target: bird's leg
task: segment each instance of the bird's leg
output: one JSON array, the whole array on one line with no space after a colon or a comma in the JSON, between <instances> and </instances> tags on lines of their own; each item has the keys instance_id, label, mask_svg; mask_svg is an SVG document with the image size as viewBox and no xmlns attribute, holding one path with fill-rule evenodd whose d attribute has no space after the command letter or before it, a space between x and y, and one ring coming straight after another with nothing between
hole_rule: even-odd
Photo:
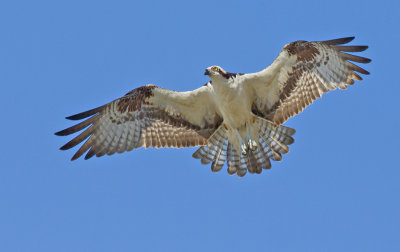
<instances>
[{"instance_id":1,"label":"bird's leg","mask_svg":"<svg viewBox=\"0 0 400 252\"><path fill-rule=\"evenodd\" d=\"M240 134L239 130L238 129L237 132L239 143L240 150L242 155L246 156L247 154L248 147L244 141L243 140Z\"/></svg>"},{"instance_id":2,"label":"bird's leg","mask_svg":"<svg viewBox=\"0 0 400 252\"><path fill-rule=\"evenodd\" d=\"M249 132L249 128L246 126L246 139L248 147L251 151L255 151L257 148L257 144L251 137Z\"/></svg>"}]
</instances>

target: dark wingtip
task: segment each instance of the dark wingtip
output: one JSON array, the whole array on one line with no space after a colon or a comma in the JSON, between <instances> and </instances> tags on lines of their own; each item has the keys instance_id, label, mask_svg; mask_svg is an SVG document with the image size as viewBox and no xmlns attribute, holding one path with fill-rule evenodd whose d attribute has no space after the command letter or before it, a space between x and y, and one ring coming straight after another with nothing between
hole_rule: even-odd
<instances>
[{"instance_id":1,"label":"dark wingtip","mask_svg":"<svg viewBox=\"0 0 400 252\"><path fill-rule=\"evenodd\" d=\"M86 118L95 114L101 111L106 105L105 105L98 107L84 112L73 115L66 117L66 119L71 120L80 120Z\"/></svg>"},{"instance_id":2,"label":"dark wingtip","mask_svg":"<svg viewBox=\"0 0 400 252\"><path fill-rule=\"evenodd\" d=\"M54 134L58 136L66 136L71 134L72 133L74 132L70 132L70 128L66 128L68 129L65 129L55 133Z\"/></svg>"},{"instance_id":3,"label":"dark wingtip","mask_svg":"<svg viewBox=\"0 0 400 252\"><path fill-rule=\"evenodd\" d=\"M55 132L54 135L60 136L64 136L63 131L58 131L60 132Z\"/></svg>"},{"instance_id":4,"label":"dark wingtip","mask_svg":"<svg viewBox=\"0 0 400 252\"><path fill-rule=\"evenodd\" d=\"M80 157L81 157L84 152L82 152L79 150L78 150L71 159L71 161L73 161L79 158Z\"/></svg>"},{"instance_id":5,"label":"dark wingtip","mask_svg":"<svg viewBox=\"0 0 400 252\"><path fill-rule=\"evenodd\" d=\"M335 39L324 41L320 41L323 43L329 45L334 45L345 44L350 42L355 39L355 36L350 36L352 37L347 37Z\"/></svg>"},{"instance_id":6,"label":"dark wingtip","mask_svg":"<svg viewBox=\"0 0 400 252\"><path fill-rule=\"evenodd\" d=\"M361 52L366 50L367 48L368 50L368 46L357 46L359 45L352 46L341 46L331 45L331 47L338 51L343 52Z\"/></svg>"},{"instance_id":7,"label":"dark wingtip","mask_svg":"<svg viewBox=\"0 0 400 252\"><path fill-rule=\"evenodd\" d=\"M79 120L81 116L80 116L82 113L78 114L72 115L71 116L65 117L65 119L72 120Z\"/></svg>"},{"instance_id":8,"label":"dark wingtip","mask_svg":"<svg viewBox=\"0 0 400 252\"><path fill-rule=\"evenodd\" d=\"M97 114L88 119L73 126L55 133L55 135L62 136L70 135L79 131L96 122L96 121L100 116L100 114Z\"/></svg>"},{"instance_id":9,"label":"dark wingtip","mask_svg":"<svg viewBox=\"0 0 400 252\"><path fill-rule=\"evenodd\" d=\"M66 150L71 148L75 146L83 141L91 135L92 135L93 131L94 131L94 127L90 126L92 127L90 127L74 138L60 148L60 150Z\"/></svg>"},{"instance_id":10,"label":"dark wingtip","mask_svg":"<svg viewBox=\"0 0 400 252\"><path fill-rule=\"evenodd\" d=\"M359 48L359 52L361 52L366 50L370 47L368 46L356 46Z\"/></svg>"},{"instance_id":11,"label":"dark wingtip","mask_svg":"<svg viewBox=\"0 0 400 252\"><path fill-rule=\"evenodd\" d=\"M71 148L71 147L68 146L70 145L66 144L59 148L61 150L67 150Z\"/></svg>"}]
</instances>

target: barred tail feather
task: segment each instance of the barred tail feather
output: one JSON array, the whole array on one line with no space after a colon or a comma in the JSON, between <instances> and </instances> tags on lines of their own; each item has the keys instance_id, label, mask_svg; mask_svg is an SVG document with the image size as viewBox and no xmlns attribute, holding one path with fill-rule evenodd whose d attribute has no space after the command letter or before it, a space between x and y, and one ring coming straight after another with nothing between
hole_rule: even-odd
<instances>
[{"instance_id":1,"label":"barred tail feather","mask_svg":"<svg viewBox=\"0 0 400 252\"><path fill-rule=\"evenodd\" d=\"M258 117L255 122L251 127L257 127L258 136L258 148L250 151L245 155L235 149L233 145L229 141L227 131L223 125L218 128L208 140L206 145L199 148L193 155L194 158L201 159L202 164L208 164L212 161L211 168L212 172L217 172L221 170L226 162L228 167L227 172L232 175L236 173L239 177L243 177L248 172L252 174L260 174L263 169L271 169L271 164L270 160L279 161L282 159L282 154L285 154L289 152L288 145L292 144L295 140L291 137L296 133L294 129L279 125L279 126L265 119Z\"/></svg>"},{"instance_id":2,"label":"barred tail feather","mask_svg":"<svg viewBox=\"0 0 400 252\"><path fill-rule=\"evenodd\" d=\"M262 149L258 148L254 151L250 152L250 156L252 159L255 165L255 169L254 172L253 172L249 170L250 173L255 173L260 174L262 171L262 169L267 169L267 165L266 156L263 154Z\"/></svg>"},{"instance_id":3,"label":"barred tail feather","mask_svg":"<svg viewBox=\"0 0 400 252\"><path fill-rule=\"evenodd\" d=\"M241 157L241 159L245 161L246 165L245 164L244 170L246 170L246 166L249 173L253 174L256 173L257 170L259 165L255 157L254 152L251 152L244 158Z\"/></svg>"},{"instance_id":4,"label":"barred tail feather","mask_svg":"<svg viewBox=\"0 0 400 252\"><path fill-rule=\"evenodd\" d=\"M221 148L218 151L216 157L211 166L211 170L214 172L217 172L221 170L222 169L227 157L227 150L229 142L228 139L225 139L223 143Z\"/></svg>"},{"instance_id":5,"label":"barred tail feather","mask_svg":"<svg viewBox=\"0 0 400 252\"><path fill-rule=\"evenodd\" d=\"M228 166L227 173L231 175L235 174L240 168L240 158L236 151L232 145L233 144L229 144L228 147L227 156L228 154L228 163L227 161Z\"/></svg>"},{"instance_id":6,"label":"barred tail feather","mask_svg":"<svg viewBox=\"0 0 400 252\"><path fill-rule=\"evenodd\" d=\"M210 137L206 145L199 148L192 156L197 159L201 159L201 163L204 164L208 164L212 161L216 160L218 157L218 160L215 166L216 170L217 171L218 171L219 165L220 162L225 161L223 158L226 157L226 150L225 152L223 151L225 144L227 140L226 130L224 127L220 126Z\"/></svg>"}]
</instances>

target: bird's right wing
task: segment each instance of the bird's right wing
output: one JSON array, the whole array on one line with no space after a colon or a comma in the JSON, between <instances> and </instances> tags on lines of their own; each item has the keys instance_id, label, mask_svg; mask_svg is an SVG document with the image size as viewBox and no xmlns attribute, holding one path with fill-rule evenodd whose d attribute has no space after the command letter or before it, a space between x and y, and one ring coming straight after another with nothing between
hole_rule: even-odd
<instances>
[{"instance_id":1,"label":"bird's right wing","mask_svg":"<svg viewBox=\"0 0 400 252\"><path fill-rule=\"evenodd\" d=\"M184 147L204 145L209 137L218 127L222 121L221 117L216 113L215 106L211 98L211 89L208 84L196 90L185 92L177 92L165 89L152 85L146 85L133 90L117 100L102 106L67 118L73 120L89 119L54 134L62 136L77 132L87 127L82 133L60 148L64 150L69 149L86 140L72 158L74 161L87 151L85 159L95 156L110 155L116 152L120 153L141 147Z\"/></svg>"}]
</instances>

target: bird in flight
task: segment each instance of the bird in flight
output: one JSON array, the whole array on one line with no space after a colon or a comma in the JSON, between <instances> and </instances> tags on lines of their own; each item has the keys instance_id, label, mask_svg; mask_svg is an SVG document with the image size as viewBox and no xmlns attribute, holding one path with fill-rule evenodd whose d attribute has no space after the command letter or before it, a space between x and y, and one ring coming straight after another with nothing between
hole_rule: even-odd
<instances>
[{"instance_id":1,"label":"bird in flight","mask_svg":"<svg viewBox=\"0 0 400 252\"><path fill-rule=\"evenodd\" d=\"M211 80L203 86L192 91L178 92L169 90L150 84L136 88L122 97L104 105L66 118L72 120L86 120L54 134L64 136L83 130L80 134L59 149L66 150L84 142L72 158L73 161L86 153L85 159L129 151L142 147L172 147L176 148L201 146L192 156L205 164L211 163L211 171L218 172L227 162L227 172L242 177L248 172L260 174L263 169L271 169L271 160L280 161L289 150L288 146L294 142L293 136L296 130L282 125L287 120L300 112L323 94L336 88L343 89L362 78L356 73L369 74L366 70L350 62L369 63L370 59L346 53L347 52L360 52L366 50L368 46L341 46L355 39L354 36L324 41L296 41L285 45L272 64L260 72L244 74L227 72L221 66L210 66L204 72Z\"/></svg>"}]
</instances>

